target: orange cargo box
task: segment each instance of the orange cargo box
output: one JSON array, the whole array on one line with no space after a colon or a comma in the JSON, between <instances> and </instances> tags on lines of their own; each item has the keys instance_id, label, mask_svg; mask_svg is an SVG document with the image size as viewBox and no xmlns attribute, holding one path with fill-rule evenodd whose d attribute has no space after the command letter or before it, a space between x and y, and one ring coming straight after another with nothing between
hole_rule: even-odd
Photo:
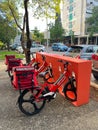
<instances>
[{"instance_id":1,"label":"orange cargo box","mask_svg":"<svg viewBox=\"0 0 98 130\"><path fill-rule=\"evenodd\" d=\"M36 52L36 57L39 62L42 63L42 56L40 55L45 55L46 59L47 62L50 63L51 63L53 70L54 79L57 80L60 75L59 67L60 69L61 67L61 72L63 72L64 68L63 70L63 65L57 61L61 59L69 62L70 62L71 66L70 64L70 69L75 75L76 80L77 92L77 101L73 102L72 102L75 106L79 106L85 104L87 104L89 102L90 92L90 86L91 70L92 62L88 60L84 60L75 58L67 57L68 56L63 56L55 54L53 54L42 52L43 53L38 52L37 54ZM63 95L62 91L62 87L60 89L59 87L59 92L62 96Z\"/></svg>"}]
</instances>

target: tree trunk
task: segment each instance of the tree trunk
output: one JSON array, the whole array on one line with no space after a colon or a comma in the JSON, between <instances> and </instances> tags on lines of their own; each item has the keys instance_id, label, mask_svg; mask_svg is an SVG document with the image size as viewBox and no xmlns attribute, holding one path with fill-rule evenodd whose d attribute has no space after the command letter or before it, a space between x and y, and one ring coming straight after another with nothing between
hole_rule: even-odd
<instances>
[{"instance_id":1,"label":"tree trunk","mask_svg":"<svg viewBox=\"0 0 98 130\"><path fill-rule=\"evenodd\" d=\"M29 28L29 24L28 11L28 4L29 0L24 0L24 5L25 11L26 25L26 31L27 39L27 43L26 47L27 45L26 58L26 62L29 63L31 59L30 56L30 52L31 44L30 33Z\"/></svg>"}]
</instances>

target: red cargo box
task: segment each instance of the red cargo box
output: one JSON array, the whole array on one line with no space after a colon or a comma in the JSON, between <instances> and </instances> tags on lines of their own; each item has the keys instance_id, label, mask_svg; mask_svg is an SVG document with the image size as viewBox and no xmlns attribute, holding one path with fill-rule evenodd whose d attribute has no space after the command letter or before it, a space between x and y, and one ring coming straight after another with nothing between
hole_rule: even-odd
<instances>
[{"instance_id":1,"label":"red cargo box","mask_svg":"<svg viewBox=\"0 0 98 130\"><path fill-rule=\"evenodd\" d=\"M20 90L18 89L23 90L28 88L32 88L32 87L37 85L35 73L35 71L33 67L25 66L17 66L19 67L14 67L13 70L13 79L12 83L15 88L15 89Z\"/></svg>"},{"instance_id":2,"label":"red cargo box","mask_svg":"<svg viewBox=\"0 0 98 130\"><path fill-rule=\"evenodd\" d=\"M16 58L15 57L15 55L5 55L5 64L8 65L9 58L10 59Z\"/></svg>"},{"instance_id":3,"label":"red cargo box","mask_svg":"<svg viewBox=\"0 0 98 130\"><path fill-rule=\"evenodd\" d=\"M17 66L21 66L22 64L21 59L17 58L11 58L13 59L9 59L8 63L7 70L12 70L13 67Z\"/></svg>"}]
</instances>

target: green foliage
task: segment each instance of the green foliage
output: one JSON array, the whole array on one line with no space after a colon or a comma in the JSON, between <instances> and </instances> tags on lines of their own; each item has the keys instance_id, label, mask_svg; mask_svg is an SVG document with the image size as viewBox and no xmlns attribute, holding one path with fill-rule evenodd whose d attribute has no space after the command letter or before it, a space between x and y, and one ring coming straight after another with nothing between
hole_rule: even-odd
<instances>
[{"instance_id":1,"label":"green foliage","mask_svg":"<svg viewBox=\"0 0 98 130\"><path fill-rule=\"evenodd\" d=\"M0 39L5 43L10 43L10 41L12 38L13 40L16 34L16 32L15 28L14 28L7 23L9 22L5 21L7 20L2 17L0 17Z\"/></svg>"},{"instance_id":2,"label":"green foliage","mask_svg":"<svg viewBox=\"0 0 98 130\"><path fill-rule=\"evenodd\" d=\"M0 42L0 50L5 49L6 46L5 45L1 40Z\"/></svg>"},{"instance_id":3,"label":"green foliage","mask_svg":"<svg viewBox=\"0 0 98 130\"><path fill-rule=\"evenodd\" d=\"M0 13L1 11L0 16L0 39L5 43L7 43L7 46L9 44L11 39L14 39L16 35L17 30L16 26L17 27L15 22L16 18L18 22L20 20L20 16L18 6L19 8L20 4L19 0L13 0L15 1L11 0L5 0L2 2L0 2Z\"/></svg>"},{"instance_id":4,"label":"green foliage","mask_svg":"<svg viewBox=\"0 0 98 130\"><path fill-rule=\"evenodd\" d=\"M60 13L60 4L61 0L31 0L33 1L27 0L22 1L18 0L4 0L4 2L1 2L0 5L0 11L2 12L2 16L6 18L6 19L10 24L11 25L16 25L21 31L22 35L22 39L21 44L25 51L23 52L25 52L26 60L29 64L30 60L30 52L31 42L30 35L29 26L28 7L32 7L32 16L36 16L38 18L43 16L44 17L55 18L56 16L55 17L56 12ZM24 6L23 5L24 8L23 21L23 26L21 27L22 24L21 24L19 25L20 19L19 8L22 7L23 4ZM26 29L27 43L27 48L24 48L24 45L23 47L24 39L24 35ZM38 35L37 36L38 38Z\"/></svg>"},{"instance_id":5,"label":"green foliage","mask_svg":"<svg viewBox=\"0 0 98 130\"><path fill-rule=\"evenodd\" d=\"M86 22L88 25L87 31L91 37L93 34L94 33L98 33L98 6L97 6L93 8L92 12L92 16L88 18L87 18Z\"/></svg>"},{"instance_id":6,"label":"green foliage","mask_svg":"<svg viewBox=\"0 0 98 130\"><path fill-rule=\"evenodd\" d=\"M2 16L5 17L5 18L9 24L15 27L16 27L15 20L16 18L17 20L17 21L21 18L19 12L20 3L19 0L13 0L15 1L11 0L6 0L0 3L0 11L2 12Z\"/></svg>"},{"instance_id":7,"label":"green foliage","mask_svg":"<svg viewBox=\"0 0 98 130\"><path fill-rule=\"evenodd\" d=\"M50 36L51 40L56 40L54 41L61 40L62 40L64 32L64 28L63 30L62 26L60 22L56 22L55 24L50 24L50 28L49 26L50 30Z\"/></svg>"},{"instance_id":8,"label":"green foliage","mask_svg":"<svg viewBox=\"0 0 98 130\"><path fill-rule=\"evenodd\" d=\"M1 40L0 42L0 46L3 46L4 44Z\"/></svg>"},{"instance_id":9,"label":"green foliage","mask_svg":"<svg viewBox=\"0 0 98 130\"><path fill-rule=\"evenodd\" d=\"M41 32L35 27L35 29L33 31L32 37L34 41L42 43L44 38L44 34L43 33L39 33Z\"/></svg>"},{"instance_id":10,"label":"green foliage","mask_svg":"<svg viewBox=\"0 0 98 130\"><path fill-rule=\"evenodd\" d=\"M20 54L14 51L0 51L0 60L4 60L5 59L5 55L15 55L16 58L24 58L24 55L22 54Z\"/></svg>"},{"instance_id":11,"label":"green foliage","mask_svg":"<svg viewBox=\"0 0 98 130\"><path fill-rule=\"evenodd\" d=\"M38 18L40 17L44 17L55 18L56 16L55 17L56 12L60 13L60 4L61 0L32 0L32 6L31 4L32 8L32 15Z\"/></svg>"}]
</instances>

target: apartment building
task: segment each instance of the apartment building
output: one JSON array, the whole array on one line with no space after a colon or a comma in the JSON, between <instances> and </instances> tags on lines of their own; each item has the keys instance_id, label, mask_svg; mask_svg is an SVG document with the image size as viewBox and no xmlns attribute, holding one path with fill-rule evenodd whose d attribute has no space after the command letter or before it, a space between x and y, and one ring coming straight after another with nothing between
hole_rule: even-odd
<instances>
[{"instance_id":1,"label":"apartment building","mask_svg":"<svg viewBox=\"0 0 98 130\"><path fill-rule=\"evenodd\" d=\"M85 22L87 17L90 17L92 14L92 10L94 6L98 6L98 0L64 0L64 4L63 2L61 10L61 15L62 25L66 32L66 36L70 36L74 34L76 38L77 36L78 40L78 44L79 43L81 39L85 39L85 42L88 44L89 41L87 33L87 26ZM95 39L96 41L97 39L97 34Z\"/></svg>"}]
</instances>

